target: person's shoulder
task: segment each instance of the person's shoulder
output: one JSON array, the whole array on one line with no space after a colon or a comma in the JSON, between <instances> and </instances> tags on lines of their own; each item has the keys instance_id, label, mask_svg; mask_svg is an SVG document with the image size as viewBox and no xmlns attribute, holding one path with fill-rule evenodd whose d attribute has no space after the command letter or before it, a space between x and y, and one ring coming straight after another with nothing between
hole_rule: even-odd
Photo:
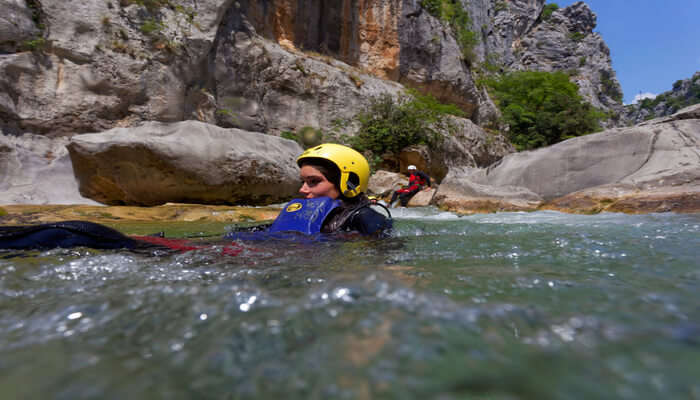
<instances>
[{"instance_id":1,"label":"person's shoulder","mask_svg":"<svg viewBox=\"0 0 700 400\"><path fill-rule=\"evenodd\" d=\"M350 222L349 228L356 230L364 234L373 234L380 231L384 231L390 229L392 226L392 220L385 215L369 207L363 207L355 211L349 222Z\"/></svg>"}]
</instances>

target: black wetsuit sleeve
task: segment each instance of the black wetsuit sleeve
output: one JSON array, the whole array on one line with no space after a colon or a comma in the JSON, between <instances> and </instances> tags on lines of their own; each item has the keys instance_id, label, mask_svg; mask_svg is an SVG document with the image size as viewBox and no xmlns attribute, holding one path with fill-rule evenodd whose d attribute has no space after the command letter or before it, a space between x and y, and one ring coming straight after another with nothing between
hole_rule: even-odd
<instances>
[{"instance_id":1,"label":"black wetsuit sleeve","mask_svg":"<svg viewBox=\"0 0 700 400\"><path fill-rule=\"evenodd\" d=\"M85 221L66 221L60 222L43 224L34 226L14 227L4 227L0 229L0 249L25 249L86 247L98 249L111 249L126 248L133 249L142 247L143 243L128 237L113 229L99 224Z\"/></svg>"},{"instance_id":2,"label":"black wetsuit sleeve","mask_svg":"<svg viewBox=\"0 0 700 400\"><path fill-rule=\"evenodd\" d=\"M417 171L417 174L421 177L426 181L427 186L432 187L430 178L428 175L421 171Z\"/></svg>"},{"instance_id":3,"label":"black wetsuit sleeve","mask_svg":"<svg viewBox=\"0 0 700 400\"><path fill-rule=\"evenodd\" d=\"M344 230L349 230L356 231L364 235L380 235L389 234L392 227L392 220L378 212L368 207L363 207L353 214L353 216L345 223Z\"/></svg>"}]
</instances>

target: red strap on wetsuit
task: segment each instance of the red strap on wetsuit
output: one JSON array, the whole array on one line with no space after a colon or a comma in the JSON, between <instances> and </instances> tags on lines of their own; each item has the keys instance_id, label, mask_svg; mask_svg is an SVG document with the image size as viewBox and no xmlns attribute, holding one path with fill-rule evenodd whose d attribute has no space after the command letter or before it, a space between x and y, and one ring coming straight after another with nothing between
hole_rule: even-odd
<instances>
[{"instance_id":1,"label":"red strap on wetsuit","mask_svg":"<svg viewBox=\"0 0 700 400\"><path fill-rule=\"evenodd\" d=\"M164 238L148 236L131 236L133 239L145 242L178 251L184 252L212 247L214 245L196 245L190 241L185 239ZM236 256L243 252L244 248L243 246L237 243L229 243L222 249L222 253L227 255Z\"/></svg>"}]
</instances>

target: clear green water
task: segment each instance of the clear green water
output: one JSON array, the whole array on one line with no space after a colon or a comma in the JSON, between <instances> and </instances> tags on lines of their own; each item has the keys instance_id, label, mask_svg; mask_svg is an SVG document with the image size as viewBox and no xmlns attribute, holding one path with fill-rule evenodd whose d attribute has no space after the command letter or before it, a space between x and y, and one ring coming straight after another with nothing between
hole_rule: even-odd
<instances>
[{"instance_id":1,"label":"clear green water","mask_svg":"<svg viewBox=\"0 0 700 400\"><path fill-rule=\"evenodd\" d=\"M424 209L397 211L397 237L388 240L309 243L260 243L244 245L246 251L235 257L222 254L222 246L169 256L83 249L22 252L0 251L0 399L250 399L254 398L321 399L700 399L700 215L663 214L639 216L612 214L580 216L550 212L489 214L465 217ZM174 226L179 235L216 233L223 227L211 226L205 232Z\"/></svg>"}]
</instances>

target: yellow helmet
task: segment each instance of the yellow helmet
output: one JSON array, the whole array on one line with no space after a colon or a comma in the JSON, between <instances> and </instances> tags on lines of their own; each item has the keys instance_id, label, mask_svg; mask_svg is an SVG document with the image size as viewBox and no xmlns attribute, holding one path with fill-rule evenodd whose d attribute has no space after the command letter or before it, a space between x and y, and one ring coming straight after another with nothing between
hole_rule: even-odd
<instances>
[{"instance_id":1,"label":"yellow helmet","mask_svg":"<svg viewBox=\"0 0 700 400\"><path fill-rule=\"evenodd\" d=\"M339 168L340 176L339 189L344 196L350 198L357 196L361 193L366 192L370 173L369 164L363 155L350 147L331 143L326 143L308 149L297 158L297 164L299 164L305 159L309 159L318 158L330 161Z\"/></svg>"}]
</instances>

